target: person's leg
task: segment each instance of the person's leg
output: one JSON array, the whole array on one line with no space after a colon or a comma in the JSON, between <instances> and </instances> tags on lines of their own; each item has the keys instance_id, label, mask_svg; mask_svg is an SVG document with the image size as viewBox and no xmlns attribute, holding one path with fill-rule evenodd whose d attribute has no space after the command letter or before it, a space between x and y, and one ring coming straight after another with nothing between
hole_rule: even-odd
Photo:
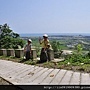
<instances>
[{"instance_id":1,"label":"person's leg","mask_svg":"<svg viewBox=\"0 0 90 90\"><path fill-rule=\"evenodd\" d=\"M24 52L24 54L23 58L26 59L26 52Z\"/></svg>"},{"instance_id":2,"label":"person's leg","mask_svg":"<svg viewBox=\"0 0 90 90\"><path fill-rule=\"evenodd\" d=\"M44 48L42 48L40 56L40 62L44 62L47 61L47 58Z\"/></svg>"},{"instance_id":3,"label":"person's leg","mask_svg":"<svg viewBox=\"0 0 90 90\"><path fill-rule=\"evenodd\" d=\"M31 52L30 55L30 59L33 60L33 52Z\"/></svg>"},{"instance_id":4,"label":"person's leg","mask_svg":"<svg viewBox=\"0 0 90 90\"><path fill-rule=\"evenodd\" d=\"M47 58L49 62L50 60L50 49L47 49Z\"/></svg>"},{"instance_id":5,"label":"person's leg","mask_svg":"<svg viewBox=\"0 0 90 90\"><path fill-rule=\"evenodd\" d=\"M44 49L42 47L40 55L40 62L42 62L42 58L43 52Z\"/></svg>"},{"instance_id":6,"label":"person's leg","mask_svg":"<svg viewBox=\"0 0 90 90\"><path fill-rule=\"evenodd\" d=\"M26 53L26 59L29 60L30 58L30 52L28 50Z\"/></svg>"}]
</instances>

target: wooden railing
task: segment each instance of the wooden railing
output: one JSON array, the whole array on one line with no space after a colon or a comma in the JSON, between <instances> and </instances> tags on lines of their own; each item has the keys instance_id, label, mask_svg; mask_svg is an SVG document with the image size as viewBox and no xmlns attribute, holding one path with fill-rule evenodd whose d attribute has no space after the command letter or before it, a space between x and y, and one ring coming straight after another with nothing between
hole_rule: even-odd
<instances>
[{"instance_id":1,"label":"wooden railing","mask_svg":"<svg viewBox=\"0 0 90 90\"><path fill-rule=\"evenodd\" d=\"M24 55L24 50L22 49L0 49L0 56L13 56L18 58L22 58ZM37 57L36 49L32 49L31 52L32 50L32 58L34 59L38 58ZM50 60L54 60L54 54L53 50L50 50Z\"/></svg>"}]
</instances>

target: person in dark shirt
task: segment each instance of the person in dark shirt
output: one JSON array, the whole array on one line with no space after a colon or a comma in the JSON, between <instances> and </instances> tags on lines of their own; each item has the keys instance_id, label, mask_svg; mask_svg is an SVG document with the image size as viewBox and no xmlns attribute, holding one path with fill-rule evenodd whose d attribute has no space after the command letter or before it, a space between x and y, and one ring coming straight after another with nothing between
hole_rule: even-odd
<instances>
[{"instance_id":1,"label":"person in dark shirt","mask_svg":"<svg viewBox=\"0 0 90 90\"><path fill-rule=\"evenodd\" d=\"M33 40L29 39L27 40L28 44L26 44L25 48L24 46L24 51L26 59L27 60L29 60L31 57L31 49L32 43L31 45L32 41Z\"/></svg>"}]
</instances>

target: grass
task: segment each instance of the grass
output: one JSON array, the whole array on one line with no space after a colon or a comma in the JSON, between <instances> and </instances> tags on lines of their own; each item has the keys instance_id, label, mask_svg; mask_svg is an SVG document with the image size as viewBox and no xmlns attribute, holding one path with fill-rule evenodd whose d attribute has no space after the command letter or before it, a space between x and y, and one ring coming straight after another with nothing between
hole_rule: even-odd
<instances>
[{"instance_id":1,"label":"grass","mask_svg":"<svg viewBox=\"0 0 90 90\"><path fill-rule=\"evenodd\" d=\"M87 64L77 62L75 63L70 63L65 60L66 61L60 61L62 62L55 63L51 61L50 62L38 63L38 60L25 60L22 58L18 58L11 56L10 57L4 56L0 56L0 59L5 60L14 61L15 62L22 63L30 65L34 65L42 67L50 68L61 69L71 70L75 71L84 72L90 73L90 64L86 63Z\"/></svg>"}]
</instances>

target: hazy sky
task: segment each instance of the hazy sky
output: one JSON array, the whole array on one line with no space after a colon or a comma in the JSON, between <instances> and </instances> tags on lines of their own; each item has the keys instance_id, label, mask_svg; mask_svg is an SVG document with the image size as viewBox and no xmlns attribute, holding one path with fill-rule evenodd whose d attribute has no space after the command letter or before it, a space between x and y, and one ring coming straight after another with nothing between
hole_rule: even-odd
<instances>
[{"instance_id":1,"label":"hazy sky","mask_svg":"<svg viewBox=\"0 0 90 90\"><path fill-rule=\"evenodd\" d=\"M90 0L0 0L0 25L7 23L11 28L14 32L21 33L90 33Z\"/></svg>"}]
</instances>

